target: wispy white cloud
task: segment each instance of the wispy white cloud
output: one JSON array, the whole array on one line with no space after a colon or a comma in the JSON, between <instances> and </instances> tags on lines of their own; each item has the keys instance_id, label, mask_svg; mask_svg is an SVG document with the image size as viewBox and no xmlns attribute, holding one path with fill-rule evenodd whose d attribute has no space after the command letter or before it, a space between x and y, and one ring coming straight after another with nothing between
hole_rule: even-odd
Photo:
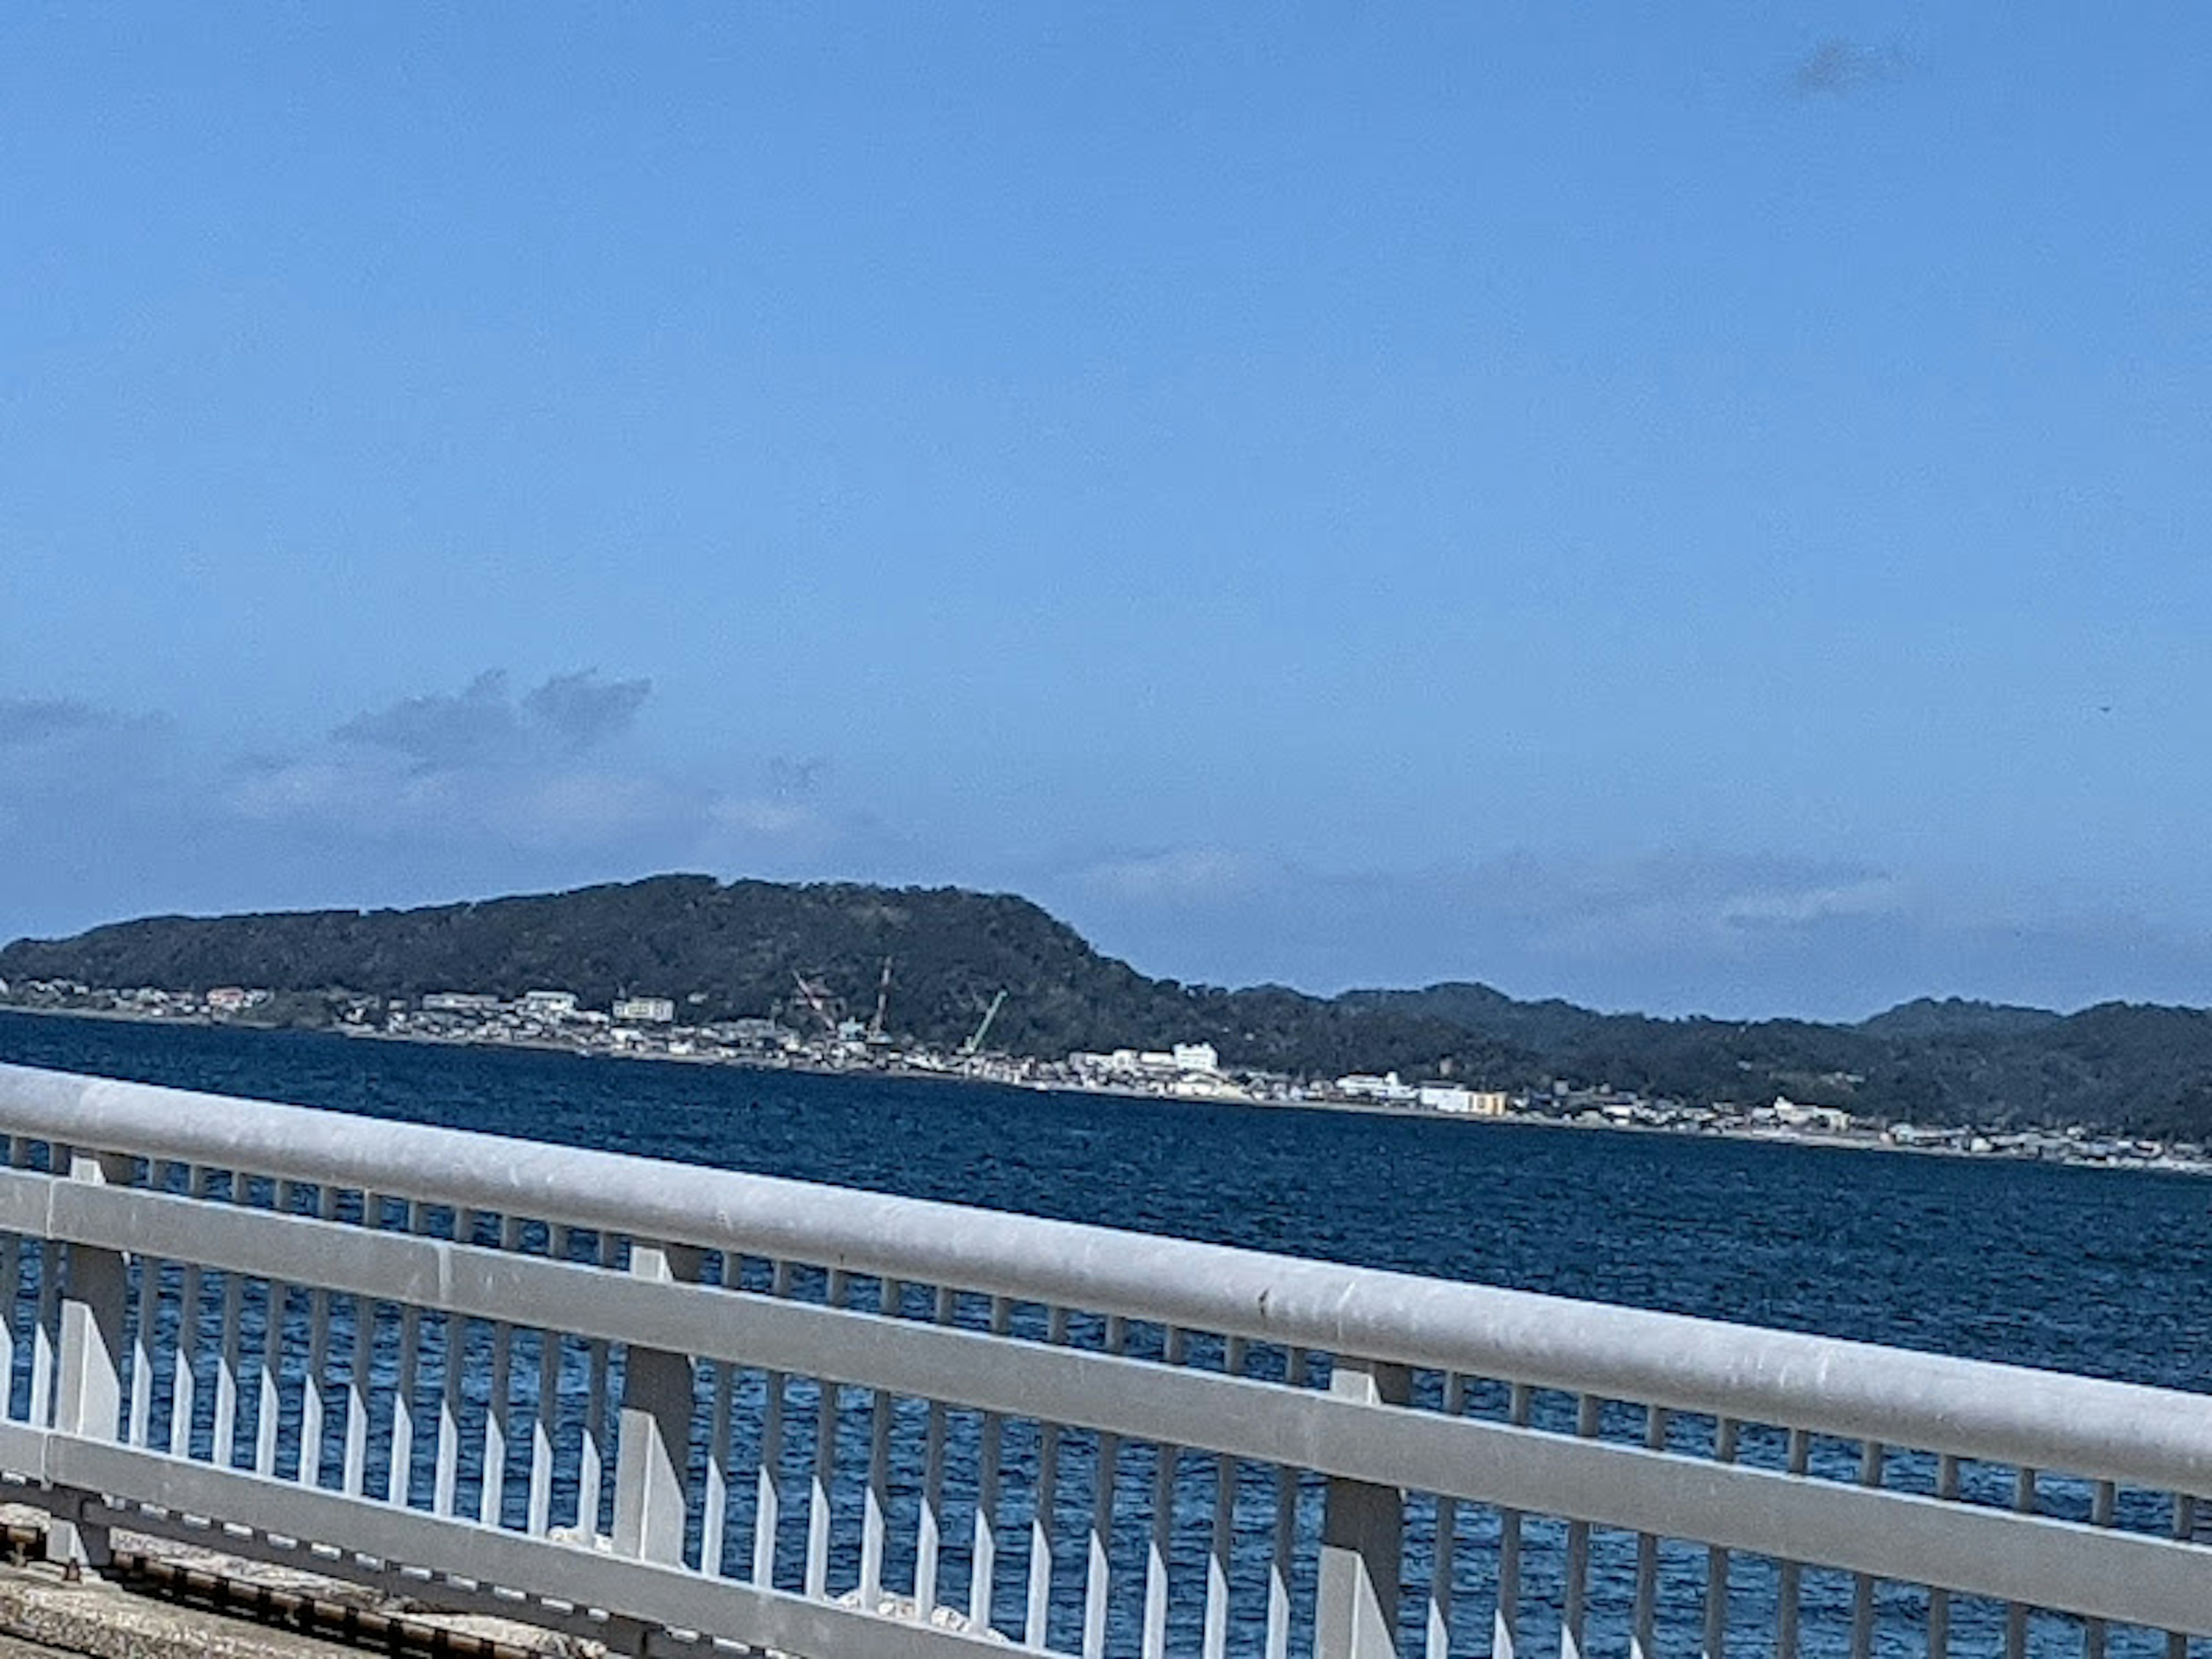
<instances>
[{"instance_id":1,"label":"wispy white cloud","mask_svg":"<svg viewBox=\"0 0 2212 1659\"><path fill-rule=\"evenodd\" d=\"M495 667L481 672L458 693L432 692L411 696L351 717L331 734L338 744L383 750L404 757L419 769L518 764L548 749L573 754L592 748L629 730L652 691L648 679L604 681L593 669L555 675L516 700L510 695L507 672Z\"/></svg>"},{"instance_id":2,"label":"wispy white cloud","mask_svg":"<svg viewBox=\"0 0 2212 1659\"><path fill-rule=\"evenodd\" d=\"M1249 891L1259 878L1258 868L1251 859L1217 847L1176 848L1103 857L1080 871L1079 880L1092 890L1119 900L1143 903L1164 902L1180 904L1194 900L1221 900Z\"/></svg>"},{"instance_id":3,"label":"wispy white cloud","mask_svg":"<svg viewBox=\"0 0 2212 1659\"><path fill-rule=\"evenodd\" d=\"M592 670L554 676L517 700L502 670L483 672L458 692L415 695L361 714L337 726L329 741L289 757L238 766L230 780L226 802L239 817L389 843L456 837L526 848L591 849L680 861L830 847L839 837L840 817L823 797L830 765L823 757L771 759L761 787L718 783L636 752L617 757L596 754L633 727L652 690L646 678L604 680Z\"/></svg>"},{"instance_id":4,"label":"wispy white cloud","mask_svg":"<svg viewBox=\"0 0 2212 1659\"><path fill-rule=\"evenodd\" d=\"M499 763L510 757L523 736L508 690L506 672L494 668L479 674L458 694L434 692L406 697L382 708L362 712L340 725L331 735L340 744L384 751L403 757L422 769Z\"/></svg>"},{"instance_id":5,"label":"wispy white cloud","mask_svg":"<svg viewBox=\"0 0 2212 1659\"><path fill-rule=\"evenodd\" d=\"M1859 878L1778 889L1753 888L1736 894L1721 904L1717 917L1723 926L1735 927L1803 927L1838 917L1874 916L1902 912L1906 902L1905 890L1895 877L1871 874Z\"/></svg>"},{"instance_id":6,"label":"wispy white cloud","mask_svg":"<svg viewBox=\"0 0 2212 1659\"><path fill-rule=\"evenodd\" d=\"M822 812L805 802L770 795L741 795L715 798L708 809L708 822L717 828L748 836L787 836L817 834L828 827Z\"/></svg>"},{"instance_id":7,"label":"wispy white cloud","mask_svg":"<svg viewBox=\"0 0 2212 1659\"><path fill-rule=\"evenodd\" d=\"M652 681L643 678L606 682L594 669L554 676L526 695L522 701L523 712L566 746L577 751L592 747L629 731L652 692Z\"/></svg>"},{"instance_id":8,"label":"wispy white cloud","mask_svg":"<svg viewBox=\"0 0 2212 1659\"><path fill-rule=\"evenodd\" d=\"M1565 958L1610 957L1629 951L1677 952L1739 957L1786 946L1790 936L1836 920L1903 913L1910 897L1895 877L1878 870L1780 858L1681 853L1613 860L1543 858L1523 853L1435 874L1439 886L1476 912L1517 922L1530 948Z\"/></svg>"}]
</instances>

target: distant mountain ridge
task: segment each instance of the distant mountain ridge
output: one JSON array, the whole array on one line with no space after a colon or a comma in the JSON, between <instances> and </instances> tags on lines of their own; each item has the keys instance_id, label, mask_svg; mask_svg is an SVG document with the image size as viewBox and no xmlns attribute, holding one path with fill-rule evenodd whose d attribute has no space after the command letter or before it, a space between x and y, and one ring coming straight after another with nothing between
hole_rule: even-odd
<instances>
[{"instance_id":1,"label":"distant mountain ridge","mask_svg":"<svg viewBox=\"0 0 2212 1659\"><path fill-rule=\"evenodd\" d=\"M101 987L200 990L234 983L306 995L337 991L389 999L458 988L512 996L539 987L568 989L602 1008L622 994L672 996L690 1021L780 1012L799 1024L794 975L805 974L858 1014L871 1009L884 957L894 963L890 1029L945 1048L965 1039L997 991L1008 992L992 1046L1056 1058L1072 1050L1212 1041L1229 1065L1322 1076L1385 1069L1519 1090L1563 1081L1681 1099L1756 1103L1778 1094L1899 1119L1985 1124L2080 1122L2154 1134L2212 1135L2212 1012L2112 1003L2073 1013L1965 1000L1919 999L1853 1025L1782 1019L1745 1022L1604 1013L1554 999L1524 1002L1471 981L1318 997L1276 985L1231 990L1153 978L1096 951L1074 929L1017 895L836 883L794 884L670 875L561 892L413 908L141 918L56 940L19 939L0 950L0 980L68 978Z\"/></svg>"},{"instance_id":2,"label":"distant mountain ridge","mask_svg":"<svg viewBox=\"0 0 2212 1659\"><path fill-rule=\"evenodd\" d=\"M2063 1022L2065 1017L2048 1009L1954 998L1939 1000L1922 998L1902 1004L1860 1023L1857 1029L1876 1036L1901 1038L1934 1037L1947 1038L2018 1035L2046 1030Z\"/></svg>"}]
</instances>

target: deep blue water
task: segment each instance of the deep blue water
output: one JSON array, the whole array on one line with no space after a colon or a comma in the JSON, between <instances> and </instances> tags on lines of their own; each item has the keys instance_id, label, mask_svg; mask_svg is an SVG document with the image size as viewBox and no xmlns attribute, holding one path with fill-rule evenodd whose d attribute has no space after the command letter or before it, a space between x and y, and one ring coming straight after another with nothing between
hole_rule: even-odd
<instances>
[{"instance_id":1,"label":"deep blue water","mask_svg":"<svg viewBox=\"0 0 2212 1659\"><path fill-rule=\"evenodd\" d=\"M174 1028L0 1014L0 1059L885 1190L1370 1265L2212 1391L2212 1182L2197 1178L1596 1131L1057 1095L945 1083L839 1078L349 1040L331 1036Z\"/></svg>"}]
</instances>

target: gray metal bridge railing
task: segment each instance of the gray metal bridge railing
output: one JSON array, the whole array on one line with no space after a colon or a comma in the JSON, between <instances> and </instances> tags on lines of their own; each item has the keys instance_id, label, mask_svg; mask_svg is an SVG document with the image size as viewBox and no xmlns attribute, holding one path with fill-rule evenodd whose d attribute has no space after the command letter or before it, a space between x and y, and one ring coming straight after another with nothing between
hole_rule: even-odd
<instances>
[{"instance_id":1,"label":"gray metal bridge railing","mask_svg":"<svg viewBox=\"0 0 2212 1659\"><path fill-rule=\"evenodd\" d=\"M641 1653L717 1640L830 1659L972 1652L1012 1644L1092 1658L1665 1656L2186 1655L2191 1635L2212 1635L2212 1549L2197 1540L2197 1498L2212 1492L2212 1401L2200 1396L572 1149L0 1066L0 1471L53 1516L52 1548L96 1566L112 1528L179 1538L399 1589L420 1602L521 1618Z\"/></svg>"}]
</instances>

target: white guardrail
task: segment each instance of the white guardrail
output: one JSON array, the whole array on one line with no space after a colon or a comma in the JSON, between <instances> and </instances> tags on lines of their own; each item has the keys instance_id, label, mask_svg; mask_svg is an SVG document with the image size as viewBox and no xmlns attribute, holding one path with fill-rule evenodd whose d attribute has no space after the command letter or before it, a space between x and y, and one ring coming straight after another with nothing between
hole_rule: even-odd
<instances>
[{"instance_id":1,"label":"white guardrail","mask_svg":"<svg viewBox=\"0 0 2212 1659\"><path fill-rule=\"evenodd\" d=\"M2186 1655L2189 1633L2212 1634L2212 1549L2197 1540L2197 1495L2212 1493L2212 1398L573 1149L11 1066L0 1066L0 1469L52 1515L52 1548L97 1566L112 1527L181 1538L656 1653L721 1641L826 1659L971 1652L1013 1644L1079 1656L1529 1656L2081 1652Z\"/></svg>"}]
</instances>

